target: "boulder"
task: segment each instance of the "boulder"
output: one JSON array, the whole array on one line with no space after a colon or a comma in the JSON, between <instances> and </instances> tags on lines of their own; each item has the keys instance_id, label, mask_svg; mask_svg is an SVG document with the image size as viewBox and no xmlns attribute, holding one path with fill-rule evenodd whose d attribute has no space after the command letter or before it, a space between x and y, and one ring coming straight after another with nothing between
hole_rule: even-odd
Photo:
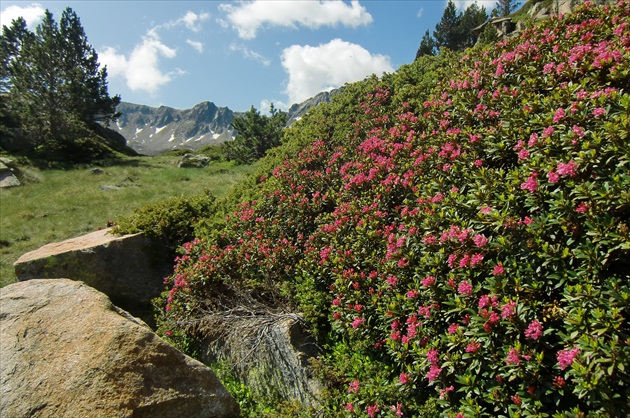
<instances>
[{"instance_id":1,"label":"boulder","mask_svg":"<svg viewBox=\"0 0 630 418\"><path fill-rule=\"evenodd\" d=\"M62 279L19 282L0 289L0 351L2 359L0 366L0 410L3 417L168 417L174 418L217 417L239 417L238 405L211 370L199 362L186 356L154 334L146 324L113 305L105 295L80 282Z\"/></svg>"},{"instance_id":2,"label":"boulder","mask_svg":"<svg viewBox=\"0 0 630 418\"><path fill-rule=\"evenodd\" d=\"M82 281L109 296L116 305L149 322L152 315L151 300L159 295L164 288L163 279L172 271L172 260L162 245L140 233L121 236L112 235L110 228L61 242L51 243L21 256L14 264L16 276L19 281L43 278L66 278Z\"/></svg>"},{"instance_id":3,"label":"boulder","mask_svg":"<svg viewBox=\"0 0 630 418\"><path fill-rule=\"evenodd\" d=\"M178 161L178 168L201 168L209 166L210 159L208 156L201 154L196 155L192 154L186 154Z\"/></svg>"},{"instance_id":4,"label":"boulder","mask_svg":"<svg viewBox=\"0 0 630 418\"><path fill-rule=\"evenodd\" d=\"M20 186L21 183L16 175L19 170L12 160L7 158L0 158L0 188L4 188Z\"/></svg>"}]
</instances>

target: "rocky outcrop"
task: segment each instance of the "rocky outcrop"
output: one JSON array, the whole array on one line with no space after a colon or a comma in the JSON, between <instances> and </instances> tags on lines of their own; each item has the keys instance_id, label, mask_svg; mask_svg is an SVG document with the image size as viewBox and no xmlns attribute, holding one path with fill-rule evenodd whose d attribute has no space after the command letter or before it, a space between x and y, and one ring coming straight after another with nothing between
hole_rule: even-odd
<instances>
[{"instance_id":1,"label":"rocky outcrop","mask_svg":"<svg viewBox=\"0 0 630 418\"><path fill-rule=\"evenodd\" d=\"M221 317L221 324L210 321L202 332L206 337L206 342L203 346L201 359L206 365L218 361L230 364L237 378L242 382L256 395L273 399L296 401L303 405L316 407L322 387L321 382L313 376L310 361L318 355L320 351L311 335L307 331L304 321L298 314L261 312L251 315L251 311L238 314L236 310Z\"/></svg>"},{"instance_id":2,"label":"rocky outcrop","mask_svg":"<svg viewBox=\"0 0 630 418\"><path fill-rule=\"evenodd\" d=\"M0 188L4 188L20 186L21 184L17 176L19 170L12 160L7 158L0 158Z\"/></svg>"},{"instance_id":3,"label":"rocky outcrop","mask_svg":"<svg viewBox=\"0 0 630 418\"><path fill-rule=\"evenodd\" d=\"M16 276L21 281L43 278L68 278L81 281L109 296L115 304L150 322L152 317L151 300L160 294L164 288L163 279L171 272L172 262L162 245L141 234L118 236L110 234L111 228L98 231L79 237L60 242L48 244L34 251L22 255L14 264Z\"/></svg>"},{"instance_id":4,"label":"rocky outcrop","mask_svg":"<svg viewBox=\"0 0 630 418\"><path fill-rule=\"evenodd\" d=\"M151 332L147 325L113 305L106 296L80 282L56 279L52 280L35 280L13 284L0 289L0 350L1 362L0 415L10 417L167 417L175 418L220 417L237 417L239 413L237 404L210 369L199 362L186 356Z\"/></svg>"},{"instance_id":5,"label":"rocky outcrop","mask_svg":"<svg viewBox=\"0 0 630 418\"><path fill-rule=\"evenodd\" d=\"M177 164L178 168L201 168L206 167L210 164L210 159L208 156L201 154L186 154L180 158Z\"/></svg>"}]
</instances>

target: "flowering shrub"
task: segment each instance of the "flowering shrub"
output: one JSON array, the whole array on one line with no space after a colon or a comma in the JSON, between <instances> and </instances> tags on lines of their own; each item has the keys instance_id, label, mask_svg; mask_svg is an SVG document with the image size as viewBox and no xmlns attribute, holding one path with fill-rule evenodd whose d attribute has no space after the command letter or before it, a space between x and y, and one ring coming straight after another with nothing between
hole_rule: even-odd
<instances>
[{"instance_id":1,"label":"flowering shrub","mask_svg":"<svg viewBox=\"0 0 630 418\"><path fill-rule=\"evenodd\" d=\"M420 74L430 57L380 80L374 78L349 87L331 106L319 108L289 131L285 149L270 160L282 163L256 177L255 199L245 201L225 220L223 232L189 243L169 282L171 289L165 299L162 327L194 332L188 325L212 308L217 284L251 290L270 306L292 305L304 312L328 347L322 372L329 383L325 411L332 416L567 416L621 416L630 414L630 319L630 243L628 225L630 217L630 49L629 4L623 1L613 6L596 7L587 3L572 15L550 19L486 50L474 50L463 56L443 56L451 65ZM413 85L426 85L427 79L444 80L420 92ZM301 144L299 153L291 144Z\"/></svg>"}]
</instances>

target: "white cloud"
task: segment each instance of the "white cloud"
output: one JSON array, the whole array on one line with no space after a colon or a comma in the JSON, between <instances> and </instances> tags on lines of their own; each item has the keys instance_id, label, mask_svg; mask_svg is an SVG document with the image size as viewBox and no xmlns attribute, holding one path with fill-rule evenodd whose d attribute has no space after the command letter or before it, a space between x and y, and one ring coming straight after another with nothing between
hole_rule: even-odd
<instances>
[{"instance_id":1,"label":"white cloud","mask_svg":"<svg viewBox=\"0 0 630 418\"><path fill-rule=\"evenodd\" d=\"M424 12L424 7L422 7L418 10L417 15L417 17L420 18L423 16Z\"/></svg>"},{"instance_id":2,"label":"white cloud","mask_svg":"<svg viewBox=\"0 0 630 418\"><path fill-rule=\"evenodd\" d=\"M286 111L289 109L290 105L278 100L273 100L263 99L260 103L259 111L263 114L269 115L270 105L273 104L275 109Z\"/></svg>"},{"instance_id":3,"label":"white cloud","mask_svg":"<svg viewBox=\"0 0 630 418\"><path fill-rule=\"evenodd\" d=\"M352 82L360 80L372 74L379 75L384 72L394 72L389 57L378 54L374 55L359 45L346 42L339 39L335 39L318 47L294 45L287 48L282 52L282 64L289 76L286 92L288 94L290 103L299 103L322 91L332 89L340 86L347 82Z\"/></svg>"},{"instance_id":4,"label":"white cloud","mask_svg":"<svg viewBox=\"0 0 630 418\"><path fill-rule=\"evenodd\" d=\"M172 59L176 57L177 50L168 46L161 41L160 31L183 25L193 32L199 32L202 28L202 23L211 17L208 13L197 14L188 10L183 17L150 28L142 39L127 56L119 52L115 47L105 47L99 54L99 61L102 65L106 65L110 77L120 77L124 79L128 87L133 91L143 91L152 95L156 94L159 88L168 83L175 77L185 74L184 70L178 68L168 73L161 68L161 59ZM187 43L200 53L203 52L204 45L200 42L188 39Z\"/></svg>"},{"instance_id":5,"label":"white cloud","mask_svg":"<svg viewBox=\"0 0 630 418\"><path fill-rule=\"evenodd\" d=\"M197 14L191 11L187 11L184 16L178 19L156 26L154 29L157 30L164 28L168 29L182 25L186 26L190 30L196 33L202 30L202 23L210 18L210 13L205 13Z\"/></svg>"},{"instance_id":6,"label":"white cloud","mask_svg":"<svg viewBox=\"0 0 630 418\"><path fill-rule=\"evenodd\" d=\"M33 29L42 19L45 13L45 9L39 3L34 3L29 6L24 6L24 7L16 5L9 6L0 13L0 24L3 26L10 26L13 20L17 19L20 16L24 18L29 28Z\"/></svg>"},{"instance_id":7,"label":"white cloud","mask_svg":"<svg viewBox=\"0 0 630 418\"><path fill-rule=\"evenodd\" d=\"M358 0L353 0L349 5L340 0L328 1L313 0L303 1L283 1L255 0L241 3L237 6L230 4L224 4L220 5L221 10L227 12L227 18L237 30L242 39L252 39L256 37L256 32L264 25L294 28L300 25L312 28L341 25L355 27L372 23L372 17L364 7L360 5Z\"/></svg>"},{"instance_id":8,"label":"white cloud","mask_svg":"<svg viewBox=\"0 0 630 418\"><path fill-rule=\"evenodd\" d=\"M202 53L204 49L204 45L202 42L196 41L189 39L188 40L187 38L186 43L194 48L198 53Z\"/></svg>"},{"instance_id":9,"label":"white cloud","mask_svg":"<svg viewBox=\"0 0 630 418\"><path fill-rule=\"evenodd\" d=\"M194 32L199 32L201 29L201 23L206 20L211 16L207 13L197 14L189 10L179 21L185 24L187 28Z\"/></svg>"},{"instance_id":10,"label":"white cloud","mask_svg":"<svg viewBox=\"0 0 630 418\"><path fill-rule=\"evenodd\" d=\"M229 49L235 52L240 52L245 58L254 60L259 62L265 67L270 65L271 61L267 58L256 52L251 50L244 45L235 43L231 43Z\"/></svg>"},{"instance_id":11,"label":"white cloud","mask_svg":"<svg viewBox=\"0 0 630 418\"><path fill-rule=\"evenodd\" d=\"M485 7L487 14L494 8L496 4L496 0L453 0L454 3L458 10L463 11L471 5L475 3L480 7ZM444 3L447 5L448 4L448 0Z\"/></svg>"},{"instance_id":12,"label":"white cloud","mask_svg":"<svg viewBox=\"0 0 630 418\"><path fill-rule=\"evenodd\" d=\"M119 54L115 48L108 47L99 53L99 62L107 66L110 77L123 77L128 87L134 91L139 90L147 92L154 95L162 85L166 84L172 80L173 75L180 75L183 71L178 69L173 73L166 73L160 69L159 63L161 57L171 59L176 56L176 50L163 44L155 31L149 31L147 35L143 37L142 43L139 43L127 57L123 54Z\"/></svg>"}]
</instances>

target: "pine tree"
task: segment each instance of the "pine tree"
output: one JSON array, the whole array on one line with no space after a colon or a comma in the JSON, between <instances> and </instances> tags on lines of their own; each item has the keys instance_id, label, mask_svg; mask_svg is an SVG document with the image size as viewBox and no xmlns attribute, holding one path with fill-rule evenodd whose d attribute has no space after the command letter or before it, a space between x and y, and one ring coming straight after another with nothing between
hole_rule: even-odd
<instances>
[{"instance_id":1,"label":"pine tree","mask_svg":"<svg viewBox=\"0 0 630 418\"><path fill-rule=\"evenodd\" d=\"M440 22L437 24L433 35L436 41L438 49L447 48L454 51L459 50L462 43L462 34L460 25L462 20L462 14L458 13L455 5L452 0L449 1Z\"/></svg>"},{"instance_id":2,"label":"pine tree","mask_svg":"<svg viewBox=\"0 0 630 418\"><path fill-rule=\"evenodd\" d=\"M436 52L437 47L435 39L431 37L428 29L424 35L422 39L415 58L416 60L422 56L429 55L435 55L435 50Z\"/></svg>"},{"instance_id":3,"label":"pine tree","mask_svg":"<svg viewBox=\"0 0 630 418\"><path fill-rule=\"evenodd\" d=\"M499 17L505 17L509 15L519 7L520 3L513 0L497 0L497 4L494 10Z\"/></svg>"},{"instance_id":4,"label":"pine tree","mask_svg":"<svg viewBox=\"0 0 630 418\"><path fill-rule=\"evenodd\" d=\"M13 119L19 122L26 142L32 147L43 145L61 150L70 146L81 137L90 136L96 122L108 122L117 118L116 109L121 97L110 97L107 90L107 73L105 68L100 68L96 52L90 45L77 15L70 8L66 8L58 25L51 12L47 10L42 21L33 33L29 32L23 19L15 21L10 28L4 27L2 37L2 87L6 93L7 105Z\"/></svg>"},{"instance_id":5,"label":"pine tree","mask_svg":"<svg viewBox=\"0 0 630 418\"><path fill-rule=\"evenodd\" d=\"M460 28L462 35L462 42L463 40L462 48L465 49L474 46L477 41L477 36L473 31L473 29L483 24L488 19L488 15L484 6L479 7L476 2L466 8L463 15Z\"/></svg>"},{"instance_id":6,"label":"pine tree","mask_svg":"<svg viewBox=\"0 0 630 418\"><path fill-rule=\"evenodd\" d=\"M60 22L60 30L64 67L64 72L66 76L70 110L80 116L80 120L109 122L116 114L115 109L120 101L119 97L110 98L107 92L106 68L99 68L98 57L95 51L88 42L86 35L78 17L72 9L68 8L63 12Z\"/></svg>"},{"instance_id":7,"label":"pine tree","mask_svg":"<svg viewBox=\"0 0 630 418\"><path fill-rule=\"evenodd\" d=\"M240 117L236 117L232 125L238 133L234 141L227 143L225 147L225 155L227 160L234 160L240 163L249 164L264 156L266 152L270 149L280 145L283 131L287 121L287 113L278 111L271 103L270 110L270 116L263 115L253 106Z\"/></svg>"}]
</instances>

